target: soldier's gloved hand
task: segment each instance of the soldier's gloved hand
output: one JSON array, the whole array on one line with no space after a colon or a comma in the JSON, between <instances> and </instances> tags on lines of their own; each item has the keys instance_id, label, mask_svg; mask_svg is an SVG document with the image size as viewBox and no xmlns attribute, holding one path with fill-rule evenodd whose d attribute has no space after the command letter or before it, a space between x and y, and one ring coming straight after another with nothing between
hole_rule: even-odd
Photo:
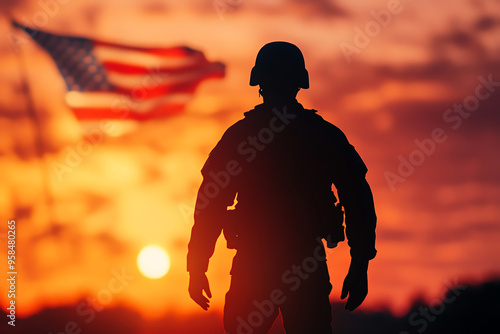
<instances>
[{"instance_id":1,"label":"soldier's gloved hand","mask_svg":"<svg viewBox=\"0 0 500 334\"><path fill-rule=\"evenodd\" d=\"M212 297L209 285L208 279L205 273L203 272L196 273L190 272L189 288L188 289L191 298L201 307L205 310L209 309L209 304L210 300L208 298ZM203 293L205 291L207 298Z\"/></svg>"},{"instance_id":2,"label":"soldier's gloved hand","mask_svg":"<svg viewBox=\"0 0 500 334\"><path fill-rule=\"evenodd\" d=\"M367 272L368 266L368 260L362 259L351 259L351 262L348 273L344 281L342 290L341 295L341 299L345 299L349 295L348 299L345 306L345 309L351 311L355 310L364 300L368 292Z\"/></svg>"}]
</instances>

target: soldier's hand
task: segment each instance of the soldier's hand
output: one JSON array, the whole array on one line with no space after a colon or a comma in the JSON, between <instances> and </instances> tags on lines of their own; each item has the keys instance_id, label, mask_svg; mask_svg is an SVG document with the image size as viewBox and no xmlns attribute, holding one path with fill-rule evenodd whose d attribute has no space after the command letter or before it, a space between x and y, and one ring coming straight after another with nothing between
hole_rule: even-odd
<instances>
[{"instance_id":1,"label":"soldier's hand","mask_svg":"<svg viewBox=\"0 0 500 334\"><path fill-rule=\"evenodd\" d=\"M209 307L209 301L211 300L207 299L212 297L207 276L204 272L198 273L190 273L189 287L188 290L191 298L201 307L206 311ZM202 293L205 292L206 296Z\"/></svg>"},{"instance_id":2,"label":"soldier's hand","mask_svg":"<svg viewBox=\"0 0 500 334\"><path fill-rule=\"evenodd\" d=\"M345 299L349 295L344 309L351 311L355 310L364 300L368 292L367 272L368 266L368 260L358 259L352 259L350 266L349 271L344 281L342 290L341 295L341 299Z\"/></svg>"}]
</instances>

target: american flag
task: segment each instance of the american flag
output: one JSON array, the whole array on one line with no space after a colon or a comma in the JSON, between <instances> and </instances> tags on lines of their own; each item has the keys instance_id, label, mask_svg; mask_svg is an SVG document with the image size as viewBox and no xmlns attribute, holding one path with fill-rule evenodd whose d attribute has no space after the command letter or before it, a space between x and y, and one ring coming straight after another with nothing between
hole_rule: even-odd
<instances>
[{"instance_id":1,"label":"american flag","mask_svg":"<svg viewBox=\"0 0 500 334\"><path fill-rule=\"evenodd\" d=\"M200 82L208 78L224 78L224 65L218 62L208 62L202 52L181 46L165 48L141 48L100 41L79 37L58 35L33 29L13 21L14 26L23 30L52 56L67 86L66 101L73 111L77 119L84 120L110 119L143 120L173 115L183 110L186 104L191 98Z\"/></svg>"}]
</instances>

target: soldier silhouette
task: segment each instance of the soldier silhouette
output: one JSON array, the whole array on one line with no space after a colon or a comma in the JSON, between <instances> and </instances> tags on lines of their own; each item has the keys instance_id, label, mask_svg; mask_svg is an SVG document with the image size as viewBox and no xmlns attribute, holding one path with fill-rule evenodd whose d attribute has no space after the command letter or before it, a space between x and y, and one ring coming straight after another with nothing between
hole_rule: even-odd
<instances>
[{"instance_id":1,"label":"soldier silhouette","mask_svg":"<svg viewBox=\"0 0 500 334\"><path fill-rule=\"evenodd\" d=\"M251 72L250 86L259 85L264 102L244 114L244 118L230 127L212 151L202 169L203 180L198 193L187 260L187 269L190 273L189 292L192 299L205 310L209 308L210 288L206 273L218 237L223 232L229 248L237 248L231 271L231 285L226 295L224 311L224 327L227 334L266 334L281 311L285 331L289 334L331 334L331 307L329 299L331 288L322 238L327 240L329 248L344 240L343 208L345 212L346 234L350 248L351 264L342 288L341 299L347 298L346 309L352 311L362 303L368 292L367 273L369 260L376 256L375 241L376 217L371 190L365 178L367 168L342 131L318 115L316 110L305 109L295 100L299 90L309 88L309 79L302 53L295 45L285 42L272 42L262 47ZM335 205L337 201L332 185L336 188L340 202Z\"/></svg>"}]
</instances>

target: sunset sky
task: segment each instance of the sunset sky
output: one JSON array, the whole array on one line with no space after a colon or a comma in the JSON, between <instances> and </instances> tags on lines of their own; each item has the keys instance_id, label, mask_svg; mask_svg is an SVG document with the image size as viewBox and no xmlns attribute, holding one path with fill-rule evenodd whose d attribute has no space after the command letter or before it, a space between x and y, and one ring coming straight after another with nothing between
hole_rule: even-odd
<instances>
[{"instance_id":1,"label":"sunset sky","mask_svg":"<svg viewBox=\"0 0 500 334\"><path fill-rule=\"evenodd\" d=\"M72 305L86 297L97 298L119 272L130 276L122 290L113 294L109 306L123 304L152 318L171 312L185 315L203 311L187 296L186 256L196 192L201 182L200 168L227 127L243 117L243 113L261 102L257 88L249 86L249 75L259 48L271 41L282 40L294 43L302 49L310 77L310 89L298 92L299 101L342 129L369 167L367 178L373 190L378 219L377 238L378 256L369 264L370 289L362 309L388 308L396 314L404 313L415 296L423 295L430 301L438 299L450 283L480 282L500 275L500 155L500 2L493 0L471 1L439 0L319 0L256 0L174 1L142 0L1 1L0 29L0 224L1 255L6 253L7 219L17 219L18 316L26 317L48 307ZM51 57L32 41L24 38L18 53L14 52L9 17L51 33L83 37L141 47L187 46L203 52L208 60L222 62L226 67L225 78L204 80L182 114L139 123L119 122L66 174L58 175L53 162L63 163L82 140L84 132L96 127L96 123L77 121L65 103L66 87ZM227 250L221 237L208 272L213 294L212 308L220 311L229 285L229 271L234 250ZM170 271L160 279L146 278L135 264L141 248L151 245L163 246L170 258ZM344 243L327 254L333 288L331 301L339 301L341 285L349 264L348 245ZM43 141L38 143L37 124L28 110L27 97L22 88L23 63L31 91ZM4 310L8 303L5 280L1 282L0 304ZM465 104L460 113L457 104Z\"/></svg>"}]
</instances>

